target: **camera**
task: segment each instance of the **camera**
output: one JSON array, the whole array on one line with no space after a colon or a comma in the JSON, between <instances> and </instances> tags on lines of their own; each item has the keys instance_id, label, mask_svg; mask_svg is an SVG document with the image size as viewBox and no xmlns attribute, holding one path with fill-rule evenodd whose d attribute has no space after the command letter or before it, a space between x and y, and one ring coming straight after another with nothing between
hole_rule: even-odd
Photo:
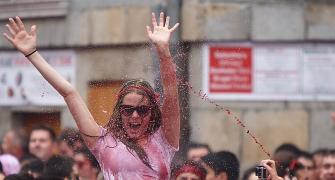
<instances>
[{"instance_id":1,"label":"camera","mask_svg":"<svg viewBox=\"0 0 335 180\"><path fill-rule=\"evenodd\" d=\"M267 173L265 172L267 172L265 167L263 166L256 166L255 171L256 176L261 180L265 180L267 177Z\"/></svg>"}]
</instances>

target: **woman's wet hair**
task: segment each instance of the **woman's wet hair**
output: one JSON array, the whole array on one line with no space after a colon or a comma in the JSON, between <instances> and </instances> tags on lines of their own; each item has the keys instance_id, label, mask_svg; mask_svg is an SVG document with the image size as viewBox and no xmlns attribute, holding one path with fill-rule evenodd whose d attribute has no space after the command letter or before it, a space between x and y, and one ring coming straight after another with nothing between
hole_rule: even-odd
<instances>
[{"instance_id":1,"label":"woman's wet hair","mask_svg":"<svg viewBox=\"0 0 335 180\"><path fill-rule=\"evenodd\" d=\"M111 133L114 138L118 139L125 144L129 152L135 151L144 164L151 168L149 162L148 157L143 148L137 143L135 139L130 139L127 134L124 128L120 112L120 106L122 105L124 98L127 94L134 93L141 95L143 95L143 99L146 98L148 99L149 103L148 105L151 107L151 114L149 122L149 126L146 132L147 136L154 134L158 130L161 125L161 113L158 100L157 99L156 94L154 90L148 82L141 79L137 80L131 80L124 83L118 94L117 101L111 117L109 121L106 126L107 130L107 133Z\"/></svg>"}]
</instances>

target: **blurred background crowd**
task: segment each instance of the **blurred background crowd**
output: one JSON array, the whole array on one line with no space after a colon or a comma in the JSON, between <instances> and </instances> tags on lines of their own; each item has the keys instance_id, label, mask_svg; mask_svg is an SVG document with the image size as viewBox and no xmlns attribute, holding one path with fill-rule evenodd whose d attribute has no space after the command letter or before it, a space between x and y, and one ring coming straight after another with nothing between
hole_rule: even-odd
<instances>
[{"instance_id":1,"label":"blurred background crowd","mask_svg":"<svg viewBox=\"0 0 335 180\"><path fill-rule=\"evenodd\" d=\"M3 138L1 144L0 167L1 172L0 179L14 180L25 179L69 179L92 180L103 179L99 165L95 158L85 145L78 130L71 128L66 128L57 136L55 132L49 127L45 125L39 125L32 128L32 130L28 135L22 132L14 129L7 132ZM259 162L245 170L241 170L240 162L237 156L232 152L224 150L213 152L208 144L195 143L191 142L187 145L186 152L176 156L173 162L171 172L171 179L184 180L236 180L240 179L245 180L257 180L258 178L255 173L255 168ZM335 149L319 149L313 152L300 149L295 145L290 143L284 143L276 148L271 158L276 162L278 175L286 179L309 180L331 180L335 179Z\"/></svg>"}]
</instances>

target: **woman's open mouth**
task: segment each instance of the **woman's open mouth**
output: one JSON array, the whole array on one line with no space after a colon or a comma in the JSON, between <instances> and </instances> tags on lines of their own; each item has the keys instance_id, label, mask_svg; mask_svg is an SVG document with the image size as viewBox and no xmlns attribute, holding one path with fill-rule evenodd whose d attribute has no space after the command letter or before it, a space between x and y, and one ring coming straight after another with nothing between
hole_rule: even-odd
<instances>
[{"instance_id":1,"label":"woman's open mouth","mask_svg":"<svg viewBox=\"0 0 335 180\"><path fill-rule=\"evenodd\" d=\"M137 130L141 127L141 123L128 123L128 126L133 130Z\"/></svg>"}]
</instances>

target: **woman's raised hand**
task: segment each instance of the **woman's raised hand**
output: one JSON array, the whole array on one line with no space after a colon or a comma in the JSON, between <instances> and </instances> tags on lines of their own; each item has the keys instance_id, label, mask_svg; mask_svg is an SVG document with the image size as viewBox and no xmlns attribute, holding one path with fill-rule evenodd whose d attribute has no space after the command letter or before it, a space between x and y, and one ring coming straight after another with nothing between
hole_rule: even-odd
<instances>
[{"instance_id":1,"label":"woman's raised hand","mask_svg":"<svg viewBox=\"0 0 335 180\"><path fill-rule=\"evenodd\" d=\"M5 33L3 33L4 37L15 47L22 53L25 55L27 55L32 52L36 50L36 26L34 25L32 26L30 31L29 33L27 32L23 23L19 17L18 16L14 18L16 19L10 18L9 19L9 24L5 24L9 32L9 34Z\"/></svg>"},{"instance_id":2,"label":"woman's raised hand","mask_svg":"<svg viewBox=\"0 0 335 180\"><path fill-rule=\"evenodd\" d=\"M164 47L164 48L169 45L169 42L172 31L173 33L179 25L179 23L177 23L171 28L169 28L169 22L170 18L171 17L167 16L164 23L164 13L162 12L161 11L160 16L158 24L154 13L152 13L152 29L150 26L146 26L148 35L150 40L157 46L155 47L161 48L159 47Z\"/></svg>"}]
</instances>

